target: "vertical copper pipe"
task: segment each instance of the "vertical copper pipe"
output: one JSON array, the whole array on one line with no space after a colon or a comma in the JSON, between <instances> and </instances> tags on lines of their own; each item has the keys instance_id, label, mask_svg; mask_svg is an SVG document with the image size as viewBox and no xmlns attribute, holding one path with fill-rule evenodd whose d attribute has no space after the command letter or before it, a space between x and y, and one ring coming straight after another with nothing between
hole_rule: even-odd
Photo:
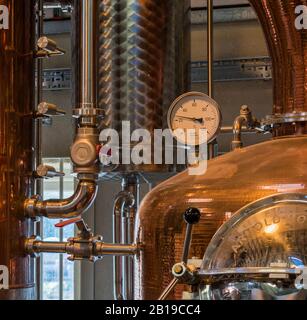
<instances>
[{"instance_id":1,"label":"vertical copper pipe","mask_svg":"<svg viewBox=\"0 0 307 320\"><path fill-rule=\"evenodd\" d=\"M307 112L307 75L306 71L307 67L307 48L306 44L307 38L307 30L297 30L295 26L295 21L297 17L295 13L296 6L301 5L307 5L307 1L295 0L250 0L258 16L264 32L267 41L268 47L273 63L274 99L273 113L277 114L299 112ZM307 126L304 122L302 125L285 124L275 131L275 136L287 135L292 134L307 133Z\"/></svg>"},{"instance_id":2,"label":"vertical copper pipe","mask_svg":"<svg viewBox=\"0 0 307 320\"><path fill-rule=\"evenodd\" d=\"M34 0L0 0L0 4L9 7L9 30L0 30L0 67L1 71L0 84L0 217L0 265L6 265L9 269L9 279L10 289L5 291L0 290L0 299L35 299L34 261L24 254L23 247L24 238L33 235L33 222L23 217L23 203L25 199L33 195L34 187L34 181L32 177L33 165L33 152L32 145L33 141L34 125L32 118L32 113L34 106L34 65L33 52L35 40Z\"/></svg>"},{"instance_id":3,"label":"vertical copper pipe","mask_svg":"<svg viewBox=\"0 0 307 320\"><path fill-rule=\"evenodd\" d=\"M35 151L34 164L35 170L42 162L42 124L41 119L35 119L34 144ZM43 95L43 59L37 59L36 67L37 77L36 93L37 97L35 106L33 111L36 112L36 105L43 101L42 95ZM37 33L36 38L38 39L44 35L44 0L38 0L37 5ZM41 276L41 259L39 256L36 260L36 272L37 294L37 298L40 299L41 291L41 286L40 282ZM41 179L37 179L35 183L35 194L42 195L43 189L43 183ZM35 235L36 233L39 237L41 235L42 229L41 231L42 225L40 219L36 225Z\"/></svg>"}]
</instances>

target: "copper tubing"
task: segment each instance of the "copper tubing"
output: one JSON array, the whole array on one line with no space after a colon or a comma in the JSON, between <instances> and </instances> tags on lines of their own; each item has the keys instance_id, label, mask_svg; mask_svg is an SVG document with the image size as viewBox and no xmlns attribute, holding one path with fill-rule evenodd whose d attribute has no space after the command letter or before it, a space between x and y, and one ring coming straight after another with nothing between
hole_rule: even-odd
<instances>
[{"instance_id":1,"label":"copper tubing","mask_svg":"<svg viewBox=\"0 0 307 320\"><path fill-rule=\"evenodd\" d=\"M34 168L33 136L34 132L34 126L32 115L35 108L35 66L33 55L35 48L35 17L34 0L0 0L0 4L9 7L9 29L0 29L0 168L0 264L9 267L9 278L10 290L0 290L0 300L11 299L21 300L26 299L36 299L34 269L34 261L23 254L22 239L34 233L34 225L32 221L26 219L20 214L23 209L23 203L26 198L34 194L34 179L32 175Z\"/></svg>"},{"instance_id":2,"label":"copper tubing","mask_svg":"<svg viewBox=\"0 0 307 320\"><path fill-rule=\"evenodd\" d=\"M51 200L41 201L36 198L28 199L25 202L25 213L27 217L36 217L41 216L46 217L50 219L69 219L77 217L81 215L89 209L95 200L97 194L98 188L97 184L95 180L80 180L77 188L73 196L67 199L61 200Z\"/></svg>"},{"instance_id":3,"label":"copper tubing","mask_svg":"<svg viewBox=\"0 0 307 320\"><path fill-rule=\"evenodd\" d=\"M306 44L307 36L306 30L297 30L295 24L296 17L295 8L299 5L307 5L306 1L296 0L250 0L259 18L261 24L263 28L272 60L273 68L274 92L274 106L273 113L278 114L298 112L305 112L307 109L307 76L306 72L307 64L307 48ZM305 123L303 129L290 125L285 124L273 133L276 136L296 134L298 129L306 134L307 130L307 126Z\"/></svg>"}]
</instances>

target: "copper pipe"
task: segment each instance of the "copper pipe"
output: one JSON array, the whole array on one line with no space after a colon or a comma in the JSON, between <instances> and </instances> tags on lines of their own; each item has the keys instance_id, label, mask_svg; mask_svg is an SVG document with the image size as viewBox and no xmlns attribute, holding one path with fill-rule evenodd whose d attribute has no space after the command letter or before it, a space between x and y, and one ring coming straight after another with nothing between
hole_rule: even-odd
<instances>
[{"instance_id":1,"label":"copper pipe","mask_svg":"<svg viewBox=\"0 0 307 320\"><path fill-rule=\"evenodd\" d=\"M27 199L24 206L25 210L26 217L36 217L41 216L46 217L50 219L69 219L77 217L81 215L89 209L95 200L97 194L98 188L96 181L94 179L92 180L81 179L78 184L78 186L73 196L67 199L61 200L51 200L41 201L37 198Z\"/></svg>"},{"instance_id":2,"label":"copper pipe","mask_svg":"<svg viewBox=\"0 0 307 320\"><path fill-rule=\"evenodd\" d=\"M34 194L34 179L32 175L34 162L33 144L34 124L32 116L35 105L35 63L33 57L33 53L35 49L35 19L34 0L0 0L0 5L8 6L9 16L9 30L0 29L0 113L0 241L0 264L9 267L9 290L0 290L0 300L11 299L23 300L24 299L36 299L34 269L34 261L23 254L22 239L34 233L34 223L21 215L24 200Z\"/></svg>"},{"instance_id":3,"label":"copper pipe","mask_svg":"<svg viewBox=\"0 0 307 320\"><path fill-rule=\"evenodd\" d=\"M296 0L250 0L258 16L266 38L270 55L272 59L274 87L274 101L273 114L280 114L298 112L303 112L307 110L307 76L306 72L307 64L307 45L306 47L307 34L305 30L297 30L295 26L295 21L297 17L295 13L296 6L301 5L307 5L306 1ZM274 130L274 136L280 136L296 134L307 134L307 124L303 122L302 126L295 126L291 124L283 124Z\"/></svg>"},{"instance_id":4,"label":"copper pipe","mask_svg":"<svg viewBox=\"0 0 307 320\"><path fill-rule=\"evenodd\" d=\"M35 118L34 122L35 122L33 139L34 139L33 143L35 152L33 157L34 161L34 165L35 171L42 163L42 122L40 118ZM36 105L40 104L44 100L42 99L43 93L43 60L38 58L36 63L37 73L36 99L36 103L32 112L36 115L37 109ZM37 0L37 30L36 41L44 35L44 0ZM37 258L36 265L36 277L37 295L38 301L41 297L41 260ZM42 179L35 179L35 194L42 194L43 188L43 184ZM41 221L39 220L36 224L36 234L40 235L42 230Z\"/></svg>"},{"instance_id":5,"label":"copper pipe","mask_svg":"<svg viewBox=\"0 0 307 320\"><path fill-rule=\"evenodd\" d=\"M42 161L42 126L41 119L35 119L34 143L35 153L34 161L35 161L34 167L37 168L41 165ZM37 99L36 103L37 105L42 102L43 80L43 60L38 58L36 63L37 67L37 86L36 91ZM44 0L39 0L37 4L38 10L37 14L38 16L37 31L37 35L36 40L43 36L44 32L44 6L43 8ZM36 188L35 192L38 194L42 194L42 182L39 178L36 181ZM33 112L36 113L36 107L35 105Z\"/></svg>"}]
</instances>

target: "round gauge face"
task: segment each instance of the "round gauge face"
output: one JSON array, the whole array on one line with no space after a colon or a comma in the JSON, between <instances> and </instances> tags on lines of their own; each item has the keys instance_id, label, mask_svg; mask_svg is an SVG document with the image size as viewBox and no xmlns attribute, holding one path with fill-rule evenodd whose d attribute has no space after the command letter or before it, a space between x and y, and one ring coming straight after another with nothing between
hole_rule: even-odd
<instances>
[{"instance_id":1,"label":"round gauge face","mask_svg":"<svg viewBox=\"0 0 307 320\"><path fill-rule=\"evenodd\" d=\"M221 114L219 106L215 101L205 94L197 92L191 92L181 96L175 100L170 109L168 115L168 125L174 136L180 143L187 145L199 145L212 142L216 137L219 131L221 124ZM204 135L204 133L206 129L207 135Z\"/></svg>"}]
</instances>

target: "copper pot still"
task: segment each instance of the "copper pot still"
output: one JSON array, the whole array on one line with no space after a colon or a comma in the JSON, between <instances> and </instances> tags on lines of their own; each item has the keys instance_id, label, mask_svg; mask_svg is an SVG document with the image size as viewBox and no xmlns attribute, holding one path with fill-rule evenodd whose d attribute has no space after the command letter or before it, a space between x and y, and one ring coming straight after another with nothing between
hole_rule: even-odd
<instances>
[{"instance_id":1,"label":"copper pot still","mask_svg":"<svg viewBox=\"0 0 307 320\"><path fill-rule=\"evenodd\" d=\"M9 290L0 290L0 299L35 299L34 272L34 260L24 254L23 245L24 238L33 235L33 222L23 218L23 203L25 199L33 195L34 181L32 177L33 167L33 126L34 90L35 86L34 75L34 64L33 53L35 42L35 13L33 0L0 0L0 5L6 6L9 12L8 29L0 29L0 68L1 72L0 83L0 207L0 265L8 267L9 275Z\"/></svg>"},{"instance_id":2,"label":"copper pot still","mask_svg":"<svg viewBox=\"0 0 307 320\"><path fill-rule=\"evenodd\" d=\"M186 171L157 186L144 200L138 212L135 241L143 244L144 249L136 260L135 273L135 299L157 299L163 290L170 282L172 278L170 270L175 263L181 260L185 229L183 214L188 207L198 207L202 213L201 222L194 228L190 257L202 258L209 242L220 226L225 222L237 211L249 203L273 194L292 192L306 193L307 187L306 155L307 151L306 122L294 124L283 124L274 130L274 139L268 142L237 150L208 162L208 171L203 176L192 176ZM306 2L297 0L251 0L263 28L273 62L274 74L274 99L273 114L293 113L307 111L306 93L307 34L305 30L296 30L295 25L295 7ZM182 295L182 287L178 286L170 297L180 299Z\"/></svg>"}]
</instances>

